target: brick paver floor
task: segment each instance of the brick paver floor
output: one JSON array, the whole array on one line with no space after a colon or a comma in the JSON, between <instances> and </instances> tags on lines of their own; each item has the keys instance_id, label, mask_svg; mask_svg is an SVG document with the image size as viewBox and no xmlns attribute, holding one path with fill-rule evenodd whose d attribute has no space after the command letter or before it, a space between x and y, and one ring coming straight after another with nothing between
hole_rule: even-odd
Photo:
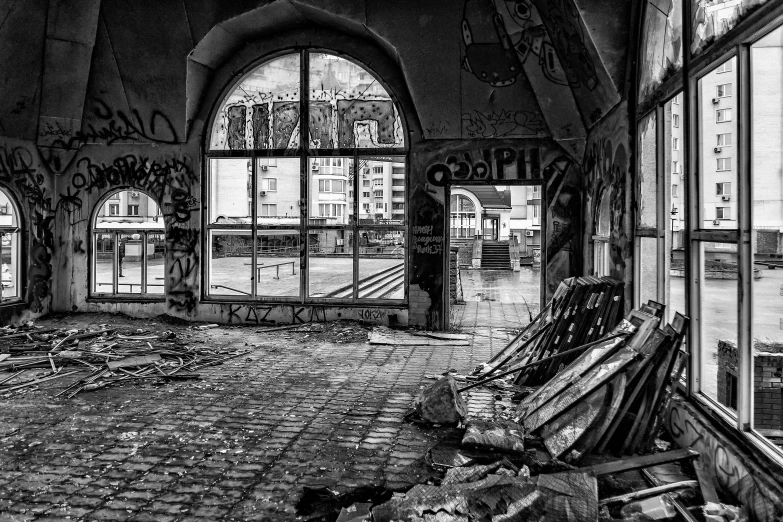
<instances>
[{"instance_id":1,"label":"brick paver floor","mask_svg":"<svg viewBox=\"0 0 783 522\"><path fill-rule=\"evenodd\" d=\"M308 334L286 331L263 333L253 327L228 327L206 330L103 315L77 315L39 321L42 326L128 325L137 328L171 329L191 343L252 350L248 355L202 371L203 380L157 385L149 382L82 393L71 399L52 397L71 381L68 377L37 389L0 398L0 522L35 520L271 520L295 520L295 506L304 486L326 486L341 492L361 485L406 486L404 469L440 439L456 436L453 428L423 428L403 421L403 416L421 387L434 382L423 376L454 369L465 373L504 347L511 334L506 328L470 328L472 347L407 347L315 341ZM491 393L481 388L465 393L472 415L487 415L496 407Z\"/></svg>"}]
</instances>

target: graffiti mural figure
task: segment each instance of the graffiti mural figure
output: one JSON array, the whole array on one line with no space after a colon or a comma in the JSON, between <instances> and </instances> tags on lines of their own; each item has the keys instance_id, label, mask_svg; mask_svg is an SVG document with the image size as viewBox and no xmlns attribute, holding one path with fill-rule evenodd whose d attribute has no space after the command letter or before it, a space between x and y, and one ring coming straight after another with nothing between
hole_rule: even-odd
<instances>
[{"instance_id":1,"label":"graffiti mural figure","mask_svg":"<svg viewBox=\"0 0 783 522\"><path fill-rule=\"evenodd\" d=\"M541 20L531 0L465 0L461 31L466 52L461 66L483 82L498 87L512 85L523 71L524 65L528 60L538 58L538 65L547 79L556 84L569 86L569 81L556 54Z\"/></svg>"}]
</instances>

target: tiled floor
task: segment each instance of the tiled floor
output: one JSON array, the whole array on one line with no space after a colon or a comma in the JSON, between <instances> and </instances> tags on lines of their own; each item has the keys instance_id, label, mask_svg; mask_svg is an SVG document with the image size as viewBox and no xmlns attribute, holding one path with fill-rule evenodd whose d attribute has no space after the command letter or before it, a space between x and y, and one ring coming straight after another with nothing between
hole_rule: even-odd
<instances>
[{"instance_id":1,"label":"tiled floor","mask_svg":"<svg viewBox=\"0 0 783 522\"><path fill-rule=\"evenodd\" d=\"M517 329L529 323L531 319L537 315L540 309L540 270L533 270L528 267L524 267L518 272L507 270L460 270L460 276L465 304L451 306L451 327L457 329L471 329L488 328Z\"/></svg>"},{"instance_id":2,"label":"tiled floor","mask_svg":"<svg viewBox=\"0 0 783 522\"><path fill-rule=\"evenodd\" d=\"M55 380L37 390L0 396L0 522L38 520L148 520L153 521L296 520L294 507L304 486L327 486L340 492L360 485L411 486L406 467L440 439L457 436L457 430L446 428L425 429L402 420L421 388L434 382L423 376L452 369L466 373L506 345L510 332L482 325L466 329L474 343L467 347L408 347L313 341L314 335L289 331L262 333L254 327L224 327L206 331L107 316L78 315L38 322L43 326L72 328L105 323L172 330L191 344L205 343L212 347L252 350L248 355L202 371L202 380L156 385L147 381L85 393L70 399L52 397L71 380ZM471 415L485 415L497 407L490 391L480 388L464 393Z\"/></svg>"}]
</instances>

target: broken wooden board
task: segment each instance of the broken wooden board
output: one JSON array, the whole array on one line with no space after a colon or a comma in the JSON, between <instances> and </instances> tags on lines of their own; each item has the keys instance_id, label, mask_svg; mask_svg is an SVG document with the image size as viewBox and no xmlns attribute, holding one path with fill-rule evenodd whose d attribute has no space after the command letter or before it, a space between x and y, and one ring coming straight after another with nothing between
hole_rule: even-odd
<instances>
[{"instance_id":1,"label":"broken wooden board","mask_svg":"<svg viewBox=\"0 0 783 522\"><path fill-rule=\"evenodd\" d=\"M436 339L418 336L408 333L395 331L387 328L374 328L369 337L369 344L382 345L409 346L471 346L470 340L448 340Z\"/></svg>"},{"instance_id":2,"label":"broken wooden board","mask_svg":"<svg viewBox=\"0 0 783 522\"><path fill-rule=\"evenodd\" d=\"M412 335L416 337L425 337L442 340L458 340L467 341L471 338L466 334L446 333L425 331L423 332L413 332Z\"/></svg>"},{"instance_id":3,"label":"broken wooden board","mask_svg":"<svg viewBox=\"0 0 783 522\"><path fill-rule=\"evenodd\" d=\"M106 363L110 370L114 370L119 368L148 365L161 360L161 355L156 353L151 355L128 357L114 361L110 361Z\"/></svg>"},{"instance_id":4,"label":"broken wooden board","mask_svg":"<svg viewBox=\"0 0 783 522\"><path fill-rule=\"evenodd\" d=\"M697 458L699 453L690 449L679 449L666 452L620 459L592 466L578 468L573 472L591 472L597 475L618 473L632 470L639 469L664 463L687 459Z\"/></svg>"}]
</instances>

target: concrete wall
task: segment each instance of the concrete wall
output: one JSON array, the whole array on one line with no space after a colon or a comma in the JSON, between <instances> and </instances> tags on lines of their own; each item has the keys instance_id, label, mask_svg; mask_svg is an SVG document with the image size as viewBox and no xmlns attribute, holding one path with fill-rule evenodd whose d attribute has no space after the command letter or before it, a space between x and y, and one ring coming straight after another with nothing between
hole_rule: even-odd
<instances>
[{"instance_id":1,"label":"concrete wall","mask_svg":"<svg viewBox=\"0 0 783 522\"><path fill-rule=\"evenodd\" d=\"M447 316L445 229L448 224L442 195L445 184L488 179L544 179L548 196L546 249L550 290L564 277L582 273L581 237L584 148L589 130L621 100L616 87L623 84L630 8L627 2L577 2L530 3L531 17L519 20L503 3L480 0L392 3L368 0L236 2L74 1L35 0L1 7L0 46L0 85L6 86L0 105L0 184L18 200L22 213L25 296L19 303L0 306L0 318L6 322L53 310L112 311L144 316L165 313L195 320L230 322L295 321L339 317L386 322L390 313L401 322L443 329ZM210 123L226 89L265 56L297 46L316 46L342 52L371 67L394 95L405 120L408 145L408 306L387 308L203 302L204 228L206 165L201 152L210 135ZM108 192L121 188L141 189L155 199L164 214L167 243L164 301L144 302L95 300L88 295L91 220L97 204ZM516 52L505 55L494 23L498 14ZM528 52L515 45L536 34L540 44ZM505 59L519 65L511 75Z\"/></svg>"}]
</instances>

